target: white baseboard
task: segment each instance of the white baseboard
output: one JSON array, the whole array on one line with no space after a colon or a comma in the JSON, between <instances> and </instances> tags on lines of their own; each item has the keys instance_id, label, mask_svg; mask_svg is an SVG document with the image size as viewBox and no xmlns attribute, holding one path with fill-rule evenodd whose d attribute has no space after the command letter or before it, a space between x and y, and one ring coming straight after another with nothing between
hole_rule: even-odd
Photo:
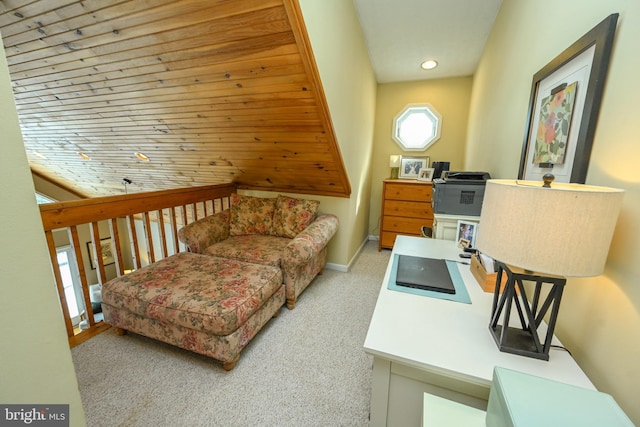
<instances>
[{"instance_id":1,"label":"white baseboard","mask_svg":"<svg viewBox=\"0 0 640 427\"><path fill-rule=\"evenodd\" d=\"M378 240L378 236L368 236L362 243L354 255L351 259L348 265L339 264L333 263L327 263L325 268L346 273L350 270L355 261L362 251L367 241L372 240Z\"/></svg>"},{"instance_id":2,"label":"white baseboard","mask_svg":"<svg viewBox=\"0 0 640 427\"><path fill-rule=\"evenodd\" d=\"M332 263L328 263L325 265L325 269L333 270L343 272L348 272L348 266L342 264Z\"/></svg>"}]
</instances>

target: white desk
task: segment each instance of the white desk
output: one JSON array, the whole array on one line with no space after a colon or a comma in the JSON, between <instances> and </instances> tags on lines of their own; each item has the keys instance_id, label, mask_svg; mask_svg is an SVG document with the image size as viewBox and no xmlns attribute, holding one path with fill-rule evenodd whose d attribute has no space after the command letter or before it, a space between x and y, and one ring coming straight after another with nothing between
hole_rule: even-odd
<instances>
[{"instance_id":1,"label":"white desk","mask_svg":"<svg viewBox=\"0 0 640 427\"><path fill-rule=\"evenodd\" d=\"M387 285L391 272L394 255L399 254L448 259L458 261L460 251L452 241L402 236L398 236L383 281L364 345L365 352L374 357L371 403L371 426L420 426L424 391L426 392L485 410L494 368L500 366L594 390L594 386L568 353L563 350L551 349L549 362L501 352L500 353L488 329L493 294L482 291L471 274L469 266L457 264L473 304L467 304L388 290Z\"/></svg>"},{"instance_id":2,"label":"white desk","mask_svg":"<svg viewBox=\"0 0 640 427\"><path fill-rule=\"evenodd\" d=\"M423 412L422 427L446 427L457 426L472 427L476 426L481 427L486 427L486 411L481 410L427 393L424 393L423 400Z\"/></svg>"}]
</instances>

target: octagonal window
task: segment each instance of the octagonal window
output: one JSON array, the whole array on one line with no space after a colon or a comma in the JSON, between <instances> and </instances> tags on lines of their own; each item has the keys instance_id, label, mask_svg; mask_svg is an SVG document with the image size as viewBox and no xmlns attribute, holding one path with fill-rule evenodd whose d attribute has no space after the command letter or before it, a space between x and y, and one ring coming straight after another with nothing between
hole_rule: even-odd
<instances>
[{"instance_id":1,"label":"octagonal window","mask_svg":"<svg viewBox=\"0 0 640 427\"><path fill-rule=\"evenodd\" d=\"M416 104L407 106L394 119L393 134L393 138L405 151L424 151L432 144L439 139L442 117L430 104Z\"/></svg>"}]
</instances>

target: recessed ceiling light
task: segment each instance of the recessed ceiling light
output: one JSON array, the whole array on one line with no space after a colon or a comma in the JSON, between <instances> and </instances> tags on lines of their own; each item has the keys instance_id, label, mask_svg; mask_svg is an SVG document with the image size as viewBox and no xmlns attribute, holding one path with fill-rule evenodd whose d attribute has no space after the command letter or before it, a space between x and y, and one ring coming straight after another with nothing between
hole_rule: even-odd
<instances>
[{"instance_id":1,"label":"recessed ceiling light","mask_svg":"<svg viewBox=\"0 0 640 427\"><path fill-rule=\"evenodd\" d=\"M426 60L421 64L421 68L426 70L430 70L435 68L438 66L438 62L434 60Z\"/></svg>"},{"instance_id":2,"label":"recessed ceiling light","mask_svg":"<svg viewBox=\"0 0 640 427\"><path fill-rule=\"evenodd\" d=\"M91 160L91 157L84 153L80 152L76 153L83 159L89 161L87 160Z\"/></svg>"},{"instance_id":3,"label":"recessed ceiling light","mask_svg":"<svg viewBox=\"0 0 640 427\"><path fill-rule=\"evenodd\" d=\"M135 152L134 154L136 158L137 158L142 161L146 162L150 161L149 157L144 154L140 152Z\"/></svg>"}]
</instances>

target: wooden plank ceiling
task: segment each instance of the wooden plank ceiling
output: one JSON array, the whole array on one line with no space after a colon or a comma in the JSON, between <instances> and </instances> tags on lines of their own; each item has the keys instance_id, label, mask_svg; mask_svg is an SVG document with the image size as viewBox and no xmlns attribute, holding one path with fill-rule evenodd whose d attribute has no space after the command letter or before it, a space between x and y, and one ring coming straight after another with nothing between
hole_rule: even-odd
<instances>
[{"instance_id":1,"label":"wooden plank ceiling","mask_svg":"<svg viewBox=\"0 0 640 427\"><path fill-rule=\"evenodd\" d=\"M297 0L1 0L0 5L0 29L6 53L25 146L32 171L87 197L123 194L123 177L132 181L127 192L149 191L235 181L240 188L347 197L350 193L350 185L333 129L328 109ZM147 156L149 161L140 160L133 155L138 152Z\"/></svg>"}]
</instances>

